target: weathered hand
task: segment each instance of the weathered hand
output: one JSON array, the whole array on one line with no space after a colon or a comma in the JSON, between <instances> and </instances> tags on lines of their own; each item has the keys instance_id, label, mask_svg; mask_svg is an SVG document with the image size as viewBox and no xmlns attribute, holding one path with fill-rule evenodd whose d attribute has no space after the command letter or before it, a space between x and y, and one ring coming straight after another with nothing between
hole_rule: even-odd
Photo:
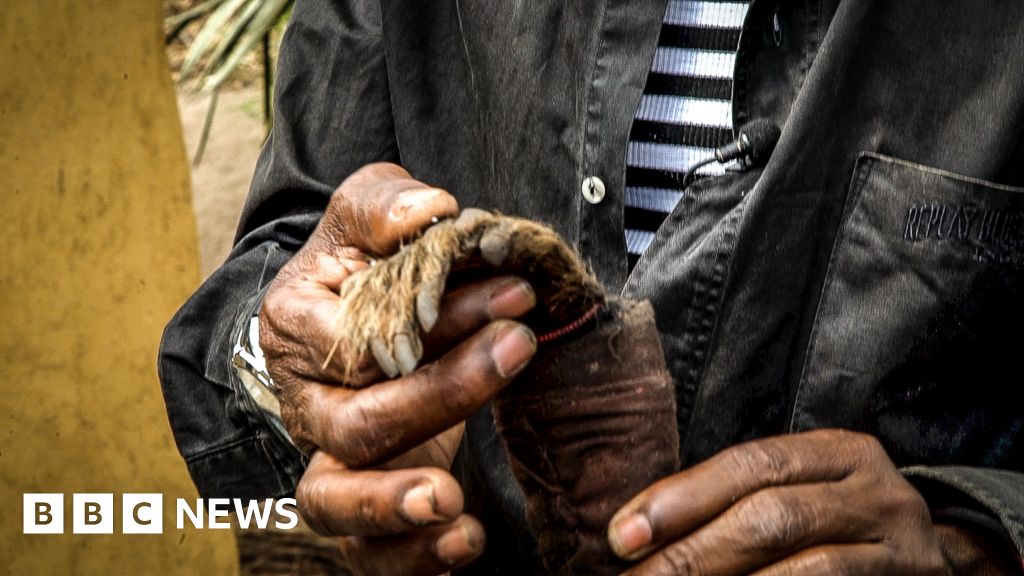
<instances>
[{"instance_id":1,"label":"weathered hand","mask_svg":"<svg viewBox=\"0 0 1024 576\"><path fill-rule=\"evenodd\" d=\"M949 569L944 558L924 500L901 475L878 442L872 436L841 430L823 430L757 440L727 449L703 463L658 482L625 504L610 522L609 540L618 555L642 561L627 573L638 575L712 574L812 575L823 574L949 574Z\"/></svg>"},{"instance_id":2,"label":"weathered hand","mask_svg":"<svg viewBox=\"0 0 1024 576\"><path fill-rule=\"evenodd\" d=\"M355 390L309 382L312 409L305 412L322 449L315 453L296 491L300 510L314 529L323 534L341 536L342 549L355 574L439 574L470 561L483 551L484 531L476 520L462 513L462 491L453 477L447 472L461 435L461 422L511 380L535 352L535 343L527 328L509 321L489 322L436 361L422 367L411 375ZM494 282L487 282L454 293L443 302L439 326L455 316L488 318L486 295L494 292ZM528 308L532 300L518 287L521 296L502 296L503 306Z\"/></svg>"},{"instance_id":3,"label":"weathered hand","mask_svg":"<svg viewBox=\"0 0 1024 576\"><path fill-rule=\"evenodd\" d=\"M333 354L334 361L324 366L337 332L338 286L351 274L367 266L367 256L385 257L434 219L456 214L457 202L445 192L417 182L398 166L381 164L365 167L344 182L335 194L321 222L305 246L278 275L264 301L260 317L261 341L272 377L279 388L283 420L297 446L314 455L296 491L301 512L317 531L342 537L342 547L354 569L363 574L437 574L468 561L482 552L483 530L475 520L462 514L462 490L446 471L461 435L460 423L503 387L531 359L536 347L532 333L525 326L508 320L529 311L536 299L530 287L521 278L494 277L447 292L439 302L435 327L422 338L429 362L405 377L387 381L371 356L364 358L347 387L342 385L344 349Z\"/></svg>"}]
</instances>

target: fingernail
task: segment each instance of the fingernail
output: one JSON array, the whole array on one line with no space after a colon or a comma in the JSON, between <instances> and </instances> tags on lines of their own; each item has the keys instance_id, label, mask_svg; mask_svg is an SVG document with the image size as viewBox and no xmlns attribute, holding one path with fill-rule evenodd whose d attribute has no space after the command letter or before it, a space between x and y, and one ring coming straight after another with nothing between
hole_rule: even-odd
<instances>
[{"instance_id":1,"label":"fingernail","mask_svg":"<svg viewBox=\"0 0 1024 576\"><path fill-rule=\"evenodd\" d=\"M400 507L403 517L412 524L422 524L445 519L435 511L435 502L434 487L430 482L416 486L406 492L403 496Z\"/></svg>"},{"instance_id":2,"label":"fingernail","mask_svg":"<svg viewBox=\"0 0 1024 576\"><path fill-rule=\"evenodd\" d=\"M609 533L609 542L614 552L619 556L625 558L650 545L652 538L652 529L648 520L643 515L634 513L617 520L613 519Z\"/></svg>"},{"instance_id":3,"label":"fingernail","mask_svg":"<svg viewBox=\"0 0 1024 576\"><path fill-rule=\"evenodd\" d=\"M386 344L381 337L373 337L370 342L371 353L372 352L380 367L389 378L395 378L399 373L399 369Z\"/></svg>"},{"instance_id":4,"label":"fingernail","mask_svg":"<svg viewBox=\"0 0 1024 576\"><path fill-rule=\"evenodd\" d=\"M507 378L516 374L527 364L536 351L536 340L532 332L524 326L515 324L499 329L490 353L500 375Z\"/></svg>"},{"instance_id":5,"label":"fingernail","mask_svg":"<svg viewBox=\"0 0 1024 576\"><path fill-rule=\"evenodd\" d=\"M480 548L483 540L478 528L473 525L459 524L456 529L451 530L443 535L436 541L435 550L439 559L449 565L455 565L475 555Z\"/></svg>"},{"instance_id":6,"label":"fingernail","mask_svg":"<svg viewBox=\"0 0 1024 576\"><path fill-rule=\"evenodd\" d=\"M488 312L492 318L512 318L517 317L527 312L536 305L536 295L529 283L519 279L515 279L499 286L491 295L488 302Z\"/></svg>"},{"instance_id":7,"label":"fingernail","mask_svg":"<svg viewBox=\"0 0 1024 576\"><path fill-rule=\"evenodd\" d=\"M413 341L414 336L410 336L406 334L399 334L394 337L393 344L395 351L394 357L397 365L402 375L407 375L413 372L417 367L419 360L419 355L417 355Z\"/></svg>"},{"instance_id":8,"label":"fingernail","mask_svg":"<svg viewBox=\"0 0 1024 576\"><path fill-rule=\"evenodd\" d=\"M443 290L444 284L440 279L422 284L416 298L416 311L420 326L424 332L430 332L435 325L439 317L440 294Z\"/></svg>"},{"instance_id":9,"label":"fingernail","mask_svg":"<svg viewBox=\"0 0 1024 576\"><path fill-rule=\"evenodd\" d=\"M480 239L479 246L481 254L485 261L494 266L500 266L508 255L511 248L511 237L510 229L499 225L485 232Z\"/></svg>"},{"instance_id":10,"label":"fingernail","mask_svg":"<svg viewBox=\"0 0 1024 576\"><path fill-rule=\"evenodd\" d=\"M410 211L421 208L445 194L443 190L432 188L427 189L418 189L401 192L390 206L389 213L392 218L399 219L404 219Z\"/></svg>"}]
</instances>

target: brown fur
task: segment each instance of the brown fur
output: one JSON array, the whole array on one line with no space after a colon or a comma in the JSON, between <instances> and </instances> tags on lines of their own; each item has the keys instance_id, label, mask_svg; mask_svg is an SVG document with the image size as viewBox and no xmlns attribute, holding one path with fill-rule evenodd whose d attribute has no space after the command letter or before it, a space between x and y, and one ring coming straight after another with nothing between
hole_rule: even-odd
<instances>
[{"instance_id":1,"label":"brown fur","mask_svg":"<svg viewBox=\"0 0 1024 576\"><path fill-rule=\"evenodd\" d=\"M394 359L400 356L405 359L403 373L410 367L409 351L418 363L422 354L421 333L429 332L431 321L452 270L482 268L521 276L529 280L537 294L538 308L527 320L536 331L551 330L573 321L605 299L601 287L576 254L553 230L535 222L468 209L456 219L443 221L426 230L419 239L405 246L396 254L347 279L340 288L341 304L337 320L337 342L346 341L344 363L347 375L367 352L372 352L387 374L393 375L396 370Z\"/></svg>"}]
</instances>

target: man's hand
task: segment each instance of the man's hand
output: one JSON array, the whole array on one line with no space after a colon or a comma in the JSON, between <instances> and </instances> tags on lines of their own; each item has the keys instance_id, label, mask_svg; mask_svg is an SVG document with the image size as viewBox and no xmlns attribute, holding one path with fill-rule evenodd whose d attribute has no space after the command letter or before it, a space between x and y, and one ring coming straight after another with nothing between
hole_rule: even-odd
<instances>
[{"instance_id":1,"label":"man's hand","mask_svg":"<svg viewBox=\"0 0 1024 576\"><path fill-rule=\"evenodd\" d=\"M338 287L349 275L368 266L368 258L387 256L434 220L458 213L457 202L447 193L414 180L398 165L378 164L365 167L346 180L335 193L322 220L302 250L280 271L265 299L260 316L261 345L279 392L284 423L297 446L314 455L296 491L300 510L317 532L342 537L342 548L355 571L362 574L439 574L470 561L482 551L484 536L478 521L462 513L462 491L447 470L461 436L461 422L485 403L525 366L537 348L529 328L506 319L520 316L534 306L535 297L527 282L510 276L490 278L445 294L438 304L435 326L424 338L425 358L436 359L405 377L387 381L371 357L361 359L352 384L361 388L341 387L344 338L327 366L323 365L337 336Z\"/></svg>"},{"instance_id":2,"label":"man's hand","mask_svg":"<svg viewBox=\"0 0 1024 576\"><path fill-rule=\"evenodd\" d=\"M753 441L727 449L705 462L656 483L623 506L610 523L609 540L617 555L643 561L628 572L633 575L720 574L796 575L839 574L949 574L949 570L941 550L924 500L898 471L878 442L872 436L841 430L823 430Z\"/></svg>"}]
</instances>

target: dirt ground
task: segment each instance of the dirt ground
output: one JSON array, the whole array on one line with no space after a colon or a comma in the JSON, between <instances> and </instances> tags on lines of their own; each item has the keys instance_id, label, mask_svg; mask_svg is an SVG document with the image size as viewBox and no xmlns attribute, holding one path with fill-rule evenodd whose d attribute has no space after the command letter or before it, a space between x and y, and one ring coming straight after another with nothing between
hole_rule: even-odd
<instances>
[{"instance_id":1,"label":"dirt ground","mask_svg":"<svg viewBox=\"0 0 1024 576\"><path fill-rule=\"evenodd\" d=\"M262 92L263 66L257 50L246 56L239 67L221 90L214 119L201 163L191 168L194 210L198 232L201 270L204 280L223 262L230 250L239 216L266 132L262 120L263 103ZM209 101L209 95L193 93L189 88L196 85L193 78L180 85L177 96L179 112L188 156L193 159L197 149ZM172 78L180 82L179 71L189 45L199 32L206 17L192 22L165 48ZM195 6L199 0L163 0L164 17L171 17ZM276 57L277 47L283 33L283 26L271 35L272 57Z\"/></svg>"},{"instance_id":2,"label":"dirt ground","mask_svg":"<svg viewBox=\"0 0 1024 576\"><path fill-rule=\"evenodd\" d=\"M224 89L220 95L217 109L201 164L192 166L193 203L198 231L201 269L204 279L223 262L230 250L236 227L260 149L265 138L265 129L261 119L262 99L259 86ZM178 104L188 155L192 159L197 148L209 98L179 91Z\"/></svg>"}]
</instances>

